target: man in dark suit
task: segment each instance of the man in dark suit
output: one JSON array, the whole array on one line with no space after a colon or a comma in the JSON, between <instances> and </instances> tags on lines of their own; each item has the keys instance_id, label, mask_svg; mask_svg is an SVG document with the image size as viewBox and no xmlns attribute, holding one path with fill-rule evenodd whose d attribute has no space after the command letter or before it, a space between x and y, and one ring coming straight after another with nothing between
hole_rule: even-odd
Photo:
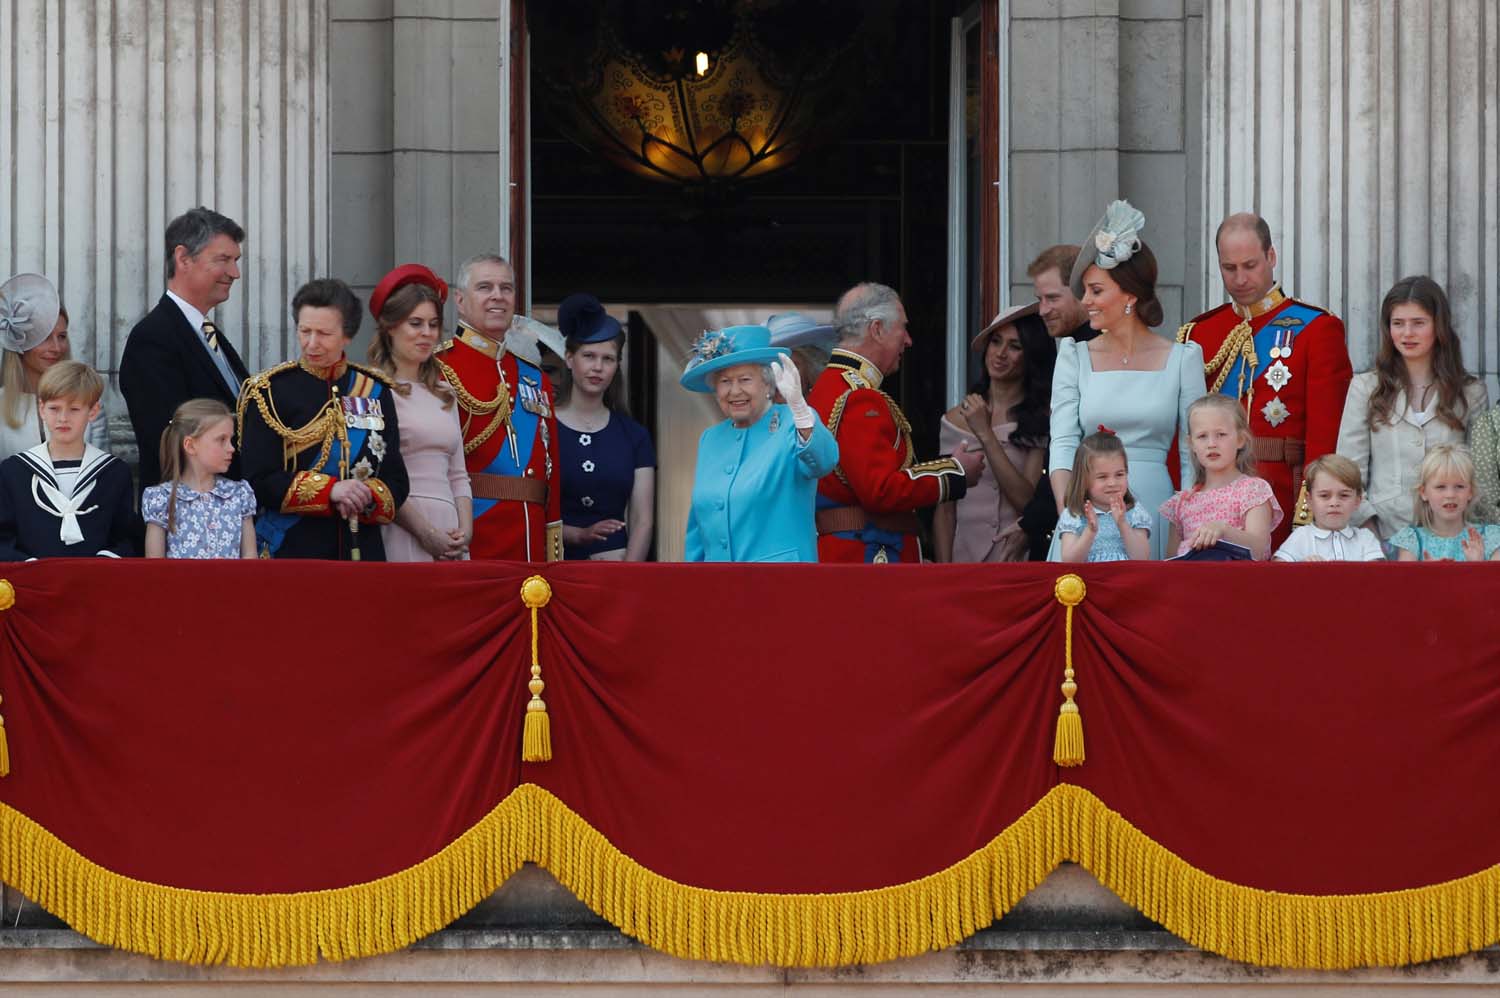
<instances>
[{"instance_id":1,"label":"man in dark suit","mask_svg":"<svg viewBox=\"0 0 1500 998\"><path fill-rule=\"evenodd\" d=\"M139 448L141 488L160 482L160 437L180 403L195 398L215 398L235 410L242 383L250 375L230 341L206 314L229 298L231 286L237 280L244 230L231 219L200 206L174 219L167 227L165 271L167 290L153 310L132 328L122 356L119 379ZM240 478L238 452L229 469L229 477Z\"/></svg>"}]
</instances>

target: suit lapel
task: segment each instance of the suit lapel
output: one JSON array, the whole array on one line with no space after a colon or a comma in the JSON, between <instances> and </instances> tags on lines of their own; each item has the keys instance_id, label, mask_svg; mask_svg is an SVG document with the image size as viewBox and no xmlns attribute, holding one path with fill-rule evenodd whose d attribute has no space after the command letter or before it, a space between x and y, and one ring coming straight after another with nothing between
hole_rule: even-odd
<instances>
[{"instance_id":1,"label":"suit lapel","mask_svg":"<svg viewBox=\"0 0 1500 998\"><path fill-rule=\"evenodd\" d=\"M180 308L171 298L164 294L157 308L167 310L180 336L186 339L187 349L206 377L211 378L213 383L222 388L232 402L235 394L226 384L223 375L214 361L205 342L192 327ZM231 369L238 373L243 370L243 365L225 340Z\"/></svg>"}]
</instances>

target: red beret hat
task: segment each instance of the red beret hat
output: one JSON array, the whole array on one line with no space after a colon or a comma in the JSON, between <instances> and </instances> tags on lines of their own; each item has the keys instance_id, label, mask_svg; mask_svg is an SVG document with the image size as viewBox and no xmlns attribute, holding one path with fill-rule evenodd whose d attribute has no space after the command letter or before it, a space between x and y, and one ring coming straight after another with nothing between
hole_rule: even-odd
<instances>
[{"instance_id":1,"label":"red beret hat","mask_svg":"<svg viewBox=\"0 0 1500 998\"><path fill-rule=\"evenodd\" d=\"M389 296L402 286L414 283L426 285L436 291L440 303L445 303L448 296L448 285L428 268L419 264L405 264L390 271L379 283L371 294L369 301L369 307L373 316L378 318Z\"/></svg>"}]
</instances>

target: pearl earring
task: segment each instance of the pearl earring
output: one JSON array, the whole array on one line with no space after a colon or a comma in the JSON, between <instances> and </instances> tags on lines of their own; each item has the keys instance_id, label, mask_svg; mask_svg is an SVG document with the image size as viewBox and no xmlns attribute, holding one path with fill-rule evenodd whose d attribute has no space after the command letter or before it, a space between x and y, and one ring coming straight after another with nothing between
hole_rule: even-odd
<instances>
[{"instance_id":1,"label":"pearl earring","mask_svg":"<svg viewBox=\"0 0 1500 998\"><path fill-rule=\"evenodd\" d=\"M1132 314L1133 310L1133 303L1127 303L1124 309L1124 313L1128 315Z\"/></svg>"}]
</instances>

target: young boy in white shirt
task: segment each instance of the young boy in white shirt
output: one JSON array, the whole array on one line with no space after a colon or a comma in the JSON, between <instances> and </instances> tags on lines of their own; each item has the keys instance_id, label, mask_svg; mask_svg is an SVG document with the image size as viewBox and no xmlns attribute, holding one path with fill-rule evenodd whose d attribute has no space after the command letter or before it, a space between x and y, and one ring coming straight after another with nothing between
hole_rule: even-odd
<instances>
[{"instance_id":1,"label":"young boy in white shirt","mask_svg":"<svg viewBox=\"0 0 1500 998\"><path fill-rule=\"evenodd\" d=\"M1292 562L1335 561L1385 561L1385 555L1377 537L1367 528L1350 526L1349 520L1360 504L1363 492L1361 473L1353 461L1335 454L1327 454L1307 466L1305 472L1312 523L1296 528L1274 556L1275 560Z\"/></svg>"}]
</instances>

